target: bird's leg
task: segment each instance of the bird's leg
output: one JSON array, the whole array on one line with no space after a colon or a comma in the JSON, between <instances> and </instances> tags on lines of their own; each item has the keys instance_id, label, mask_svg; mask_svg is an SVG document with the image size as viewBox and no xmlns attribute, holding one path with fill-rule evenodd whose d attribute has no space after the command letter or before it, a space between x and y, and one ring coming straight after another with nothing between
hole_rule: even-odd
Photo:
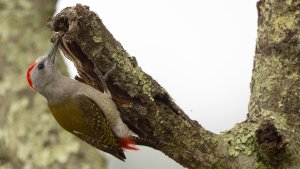
<instances>
[{"instance_id":1,"label":"bird's leg","mask_svg":"<svg viewBox=\"0 0 300 169\"><path fill-rule=\"evenodd\" d=\"M108 76L115 70L116 66L116 64L112 65L114 66L106 72L104 76L102 73L94 63L94 68L95 72L101 81L102 85L103 85L104 93L108 94L111 98L111 94L110 91L109 91L106 83L108 79Z\"/></svg>"},{"instance_id":2,"label":"bird's leg","mask_svg":"<svg viewBox=\"0 0 300 169\"><path fill-rule=\"evenodd\" d=\"M114 62L114 65L107 71L103 77L103 80L106 82L108 80L108 76L110 76L112 72L116 69L116 65Z\"/></svg>"}]
</instances>

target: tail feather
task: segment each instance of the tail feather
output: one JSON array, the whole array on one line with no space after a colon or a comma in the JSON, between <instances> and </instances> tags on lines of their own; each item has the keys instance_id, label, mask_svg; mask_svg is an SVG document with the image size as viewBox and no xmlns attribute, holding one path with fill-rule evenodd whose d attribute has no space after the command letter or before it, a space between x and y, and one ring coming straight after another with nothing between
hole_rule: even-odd
<instances>
[{"instance_id":1,"label":"tail feather","mask_svg":"<svg viewBox=\"0 0 300 169\"><path fill-rule=\"evenodd\" d=\"M139 149L135 147L136 143L134 142L133 138L127 137L123 137L125 138L120 138L120 143L123 150L136 150L134 151L139 150Z\"/></svg>"}]
</instances>

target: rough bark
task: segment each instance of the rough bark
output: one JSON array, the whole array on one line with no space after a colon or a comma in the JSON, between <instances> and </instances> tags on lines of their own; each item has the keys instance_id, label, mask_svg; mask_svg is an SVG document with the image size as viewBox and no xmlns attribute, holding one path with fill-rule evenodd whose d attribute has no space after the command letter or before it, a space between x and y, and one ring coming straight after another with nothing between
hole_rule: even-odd
<instances>
[{"instance_id":1,"label":"rough bark","mask_svg":"<svg viewBox=\"0 0 300 169\"><path fill-rule=\"evenodd\" d=\"M45 100L35 92L30 89L25 78L26 71L31 62L41 55L45 54L50 49L51 45L49 39L52 31L46 28L46 21L48 17L53 15L55 8L56 0L49 1L31 0L22 1L16 0L0 0L0 16L1 20L0 37L0 104L0 168L3 169L59 169L69 169L80 168L93 169L103 168L103 159L96 150L91 148L68 133L60 128L48 111ZM59 62L61 70L66 73L65 67L62 67L62 58Z\"/></svg>"},{"instance_id":2,"label":"rough bark","mask_svg":"<svg viewBox=\"0 0 300 169\"><path fill-rule=\"evenodd\" d=\"M299 86L300 72L299 19L300 3L294 0L282 1L260 0L257 5L259 14L257 47L254 60L253 75L251 85L251 98L247 120L238 124L230 130L219 135L211 133L192 120L177 106L164 88L163 88L140 68L135 58L130 56L106 28L97 15L86 6L78 5L66 8L48 22L51 29L65 34L61 48L67 57L74 62L79 74L77 79L102 91L101 82L94 72L95 65L104 73L116 63L117 68L108 79L108 86L126 124L141 137L145 139L147 146L157 149L184 166L191 169L202 168L250 168L300 168L299 152L300 96Z\"/></svg>"}]
</instances>

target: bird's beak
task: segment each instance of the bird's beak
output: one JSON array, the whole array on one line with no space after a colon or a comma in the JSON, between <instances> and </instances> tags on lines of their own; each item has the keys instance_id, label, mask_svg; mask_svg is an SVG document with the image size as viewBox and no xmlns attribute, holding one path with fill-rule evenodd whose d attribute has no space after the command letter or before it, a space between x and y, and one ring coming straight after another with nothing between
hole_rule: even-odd
<instances>
[{"instance_id":1,"label":"bird's beak","mask_svg":"<svg viewBox=\"0 0 300 169\"><path fill-rule=\"evenodd\" d=\"M58 48L61 41L61 37L59 35L59 37L55 42L52 49L51 50L48 55L48 59L50 62L50 63L54 64L55 62L55 56Z\"/></svg>"}]
</instances>

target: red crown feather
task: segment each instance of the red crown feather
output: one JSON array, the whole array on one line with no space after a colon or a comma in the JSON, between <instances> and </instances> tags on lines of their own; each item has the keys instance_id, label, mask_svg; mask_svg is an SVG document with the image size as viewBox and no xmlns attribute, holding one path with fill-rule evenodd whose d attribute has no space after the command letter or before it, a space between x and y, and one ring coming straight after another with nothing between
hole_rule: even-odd
<instances>
[{"instance_id":1,"label":"red crown feather","mask_svg":"<svg viewBox=\"0 0 300 169\"><path fill-rule=\"evenodd\" d=\"M32 89L34 89L32 85L32 80L31 82L30 74L32 70L36 65L37 63L34 61L29 67L27 71L26 78L28 82L28 83Z\"/></svg>"}]
</instances>

